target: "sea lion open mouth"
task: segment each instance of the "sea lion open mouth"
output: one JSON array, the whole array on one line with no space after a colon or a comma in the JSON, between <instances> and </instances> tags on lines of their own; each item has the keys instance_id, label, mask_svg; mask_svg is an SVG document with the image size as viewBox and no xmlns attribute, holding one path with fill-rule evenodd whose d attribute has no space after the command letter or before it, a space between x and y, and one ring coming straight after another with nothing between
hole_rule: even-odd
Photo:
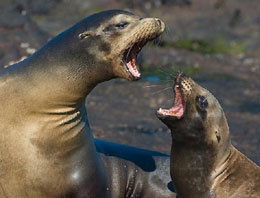
<instances>
[{"instance_id":1,"label":"sea lion open mouth","mask_svg":"<svg viewBox=\"0 0 260 198\"><path fill-rule=\"evenodd\" d=\"M121 77L131 81L137 80L141 78L141 74L138 67L137 62L137 57L139 53L146 44L151 41L157 38L164 32L165 26L164 22L157 18L142 18L130 15L130 16L124 18L122 17L117 21L122 21L116 26L120 26L120 28L117 27L115 32L110 32L111 37L111 41L113 39L114 46L113 44L112 46L110 59L113 61L114 66L113 71L116 77ZM110 23L114 24L116 20L115 18L113 23Z\"/></svg>"},{"instance_id":2,"label":"sea lion open mouth","mask_svg":"<svg viewBox=\"0 0 260 198\"><path fill-rule=\"evenodd\" d=\"M140 78L141 74L139 70L139 68L137 64L136 63L137 57L139 53L143 47L143 46L148 42L144 40L144 41L139 42L135 43L125 50L122 56L122 60L121 60L123 65L134 80L136 80Z\"/></svg>"},{"instance_id":3,"label":"sea lion open mouth","mask_svg":"<svg viewBox=\"0 0 260 198\"><path fill-rule=\"evenodd\" d=\"M162 119L166 117L176 117L180 120L183 116L186 109L186 102L185 102L183 89L182 80L183 75L182 74L178 74L175 81L174 86L174 96L175 94L174 102L174 106L169 109L164 109L160 108L157 112L157 116Z\"/></svg>"}]
</instances>

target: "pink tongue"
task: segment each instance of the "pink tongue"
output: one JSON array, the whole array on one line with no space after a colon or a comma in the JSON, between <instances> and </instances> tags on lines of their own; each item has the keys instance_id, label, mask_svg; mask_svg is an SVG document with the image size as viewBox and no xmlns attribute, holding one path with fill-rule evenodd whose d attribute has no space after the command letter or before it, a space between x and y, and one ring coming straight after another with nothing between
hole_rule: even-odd
<instances>
[{"instance_id":1,"label":"pink tongue","mask_svg":"<svg viewBox=\"0 0 260 198\"><path fill-rule=\"evenodd\" d=\"M131 61L130 60L127 64L127 66L129 70L129 71L134 77L139 78L140 77L140 73L135 69L134 68L132 65Z\"/></svg>"},{"instance_id":2,"label":"pink tongue","mask_svg":"<svg viewBox=\"0 0 260 198\"><path fill-rule=\"evenodd\" d=\"M174 113L174 116L182 116L184 112L184 109L181 103L180 105L172 107L169 111Z\"/></svg>"}]
</instances>

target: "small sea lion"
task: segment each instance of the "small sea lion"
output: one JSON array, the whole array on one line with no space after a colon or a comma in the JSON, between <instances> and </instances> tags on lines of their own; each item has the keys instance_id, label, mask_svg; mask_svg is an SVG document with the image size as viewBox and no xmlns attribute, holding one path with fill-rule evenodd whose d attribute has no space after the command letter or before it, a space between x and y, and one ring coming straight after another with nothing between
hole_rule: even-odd
<instances>
[{"instance_id":1,"label":"small sea lion","mask_svg":"<svg viewBox=\"0 0 260 198\"><path fill-rule=\"evenodd\" d=\"M222 198L255 198L260 197L260 167L259 167L236 149L231 143L227 121L224 112L216 98L207 90L201 87L190 78L178 73L173 87L175 93L174 106L169 109L159 109L156 114L160 120L170 128L172 135L171 162L171 176L179 198L209 198L213 197Z\"/></svg>"},{"instance_id":2,"label":"small sea lion","mask_svg":"<svg viewBox=\"0 0 260 198\"><path fill-rule=\"evenodd\" d=\"M176 195L169 190L168 184L171 180L168 168L170 164L169 156L139 149L107 143L102 141L94 140L88 121L85 105L85 99L91 90L99 83L113 78L120 77L130 80L136 80L140 78L140 73L136 64L136 57L138 53L145 44L159 36L164 30L164 23L156 18L141 18L125 11L115 10L109 10L92 15L84 19L51 40L34 54L26 59L5 69L0 72L0 197L11 198L75 198L138 197L155 197L168 198Z\"/></svg>"}]
</instances>

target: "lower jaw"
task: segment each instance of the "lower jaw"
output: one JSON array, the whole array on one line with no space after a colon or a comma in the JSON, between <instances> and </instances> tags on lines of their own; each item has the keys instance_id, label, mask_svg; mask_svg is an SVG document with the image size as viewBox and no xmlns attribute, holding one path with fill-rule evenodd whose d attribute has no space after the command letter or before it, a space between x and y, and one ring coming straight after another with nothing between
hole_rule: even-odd
<instances>
[{"instance_id":1,"label":"lower jaw","mask_svg":"<svg viewBox=\"0 0 260 198\"><path fill-rule=\"evenodd\" d=\"M138 70L139 76L136 76L132 74L129 70L126 65L122 66L124 67L125 72L127 75L127 80L133 81L137 81L137 80L141 79L141 74Z\"/></svg>"},{"instance_id":2,"label":"lower jaw","mask_svg":"<svg viewBox=\"0 0 260 198\"><path fill-rule=\"evenodd\" d=\"M133 75L127 70L125 70L122 74L120 71L120 74L115 76L116 78L120 78L130 81L136 81L140 79L141 79L141 75L138 77L136 77Z\"/></svg>"},{"instance_id":3,"label":"lower jaw","mask_svg":"<svg viewBox=\"0 0 260 198\"><path fill-rule=\"evenodd\" d=\"M131 74L129 74L129 77L132 81L136 81L140 79L141 78L141 74L139 77L134 76Z\"/></svg>"}]
</instances>

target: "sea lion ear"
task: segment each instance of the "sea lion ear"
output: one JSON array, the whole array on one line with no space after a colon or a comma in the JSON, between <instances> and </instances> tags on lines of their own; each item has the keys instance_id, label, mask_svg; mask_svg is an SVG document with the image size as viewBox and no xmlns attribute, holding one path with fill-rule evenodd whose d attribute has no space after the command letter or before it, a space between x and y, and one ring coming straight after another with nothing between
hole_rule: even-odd
<instances>
[{"instance_id":1,"label":"sea lion ear","mask_svg":"<svg viewBox=\"0 0 260 198\"><path fill-rule=\"evenodd\" d=\"M218 130L217 131L216 129L215 134L218 144L220 142L221 138L220 134Z\"/></svg>"},{"instance_id":2,"label":"sea lion ear","mask_svg":"<svg viewBox=\"0 0 260 198\"><path fill-rule=\"evenodd\" d=\"M78 37L81 41L82 40L86 38L87 37L92 36L93 33L89 31L81 33L78 35Z\"/></svg>"}]
</instances>

